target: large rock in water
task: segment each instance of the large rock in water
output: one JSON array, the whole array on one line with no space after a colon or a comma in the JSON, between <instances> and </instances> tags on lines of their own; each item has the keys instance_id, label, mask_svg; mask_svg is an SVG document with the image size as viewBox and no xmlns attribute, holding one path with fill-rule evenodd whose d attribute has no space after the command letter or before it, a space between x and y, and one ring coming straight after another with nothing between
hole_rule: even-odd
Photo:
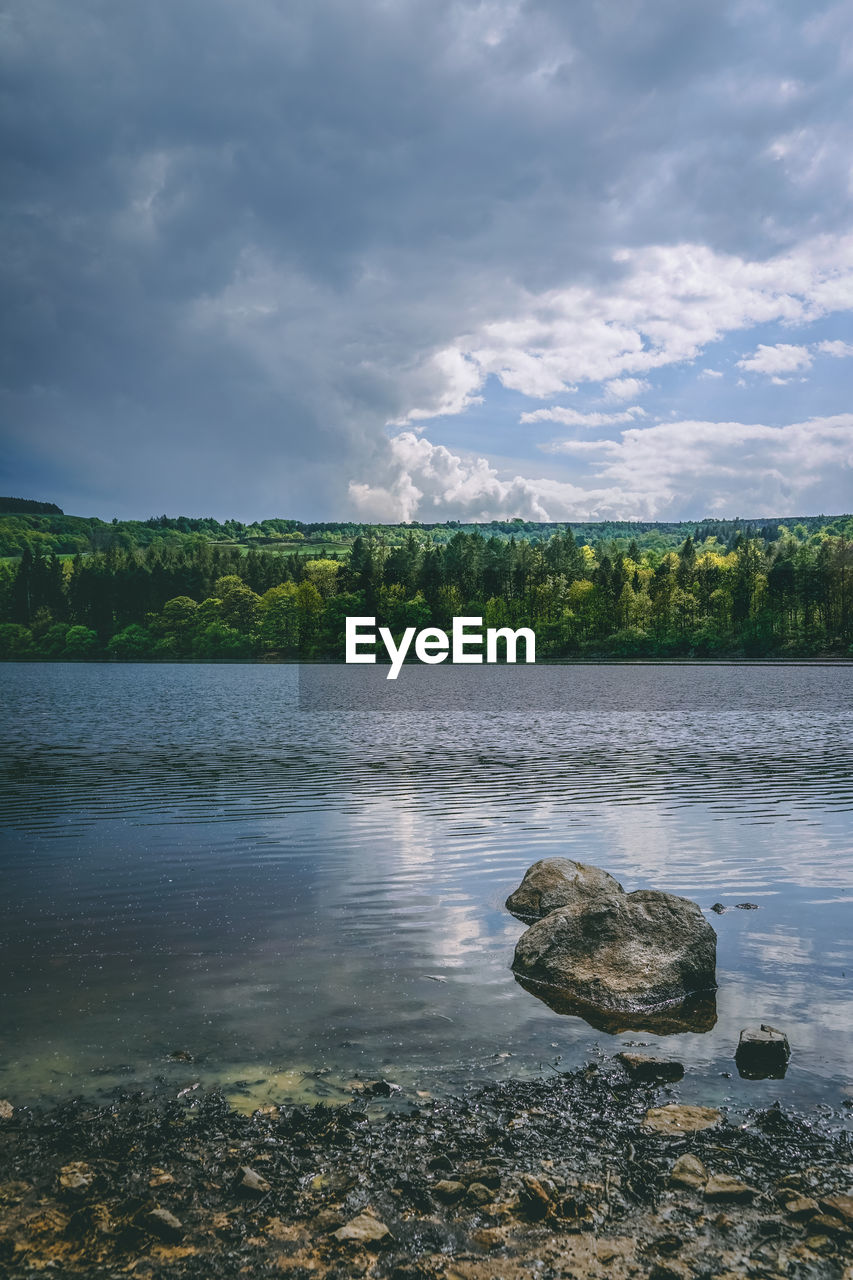
<instances>
[{"instance_id":1,"label":"large rock in water","mask_svg":"<svg viewBox=\"0 0 853 1280\"><path fill-rule=\"evenodd\" d=\"M538 861L529 867L520 885L506 900L506 907L513 914L525 920L538 920L558 908L586 901L591 895L604 891L623 893L622 886L604 870L565 858L549 858Z\"/></svg>"},{"instance_id":2,"label":"large rock in water","mask_svg":"<svg viewBox=\"0 0 853 1280\"><path fill-rule=\"evenodd\" d=\"M597 883L575 893L574 901L555 909L531 926L518 941L512 968L525 985L541 986L582 1007L609 1013L645 1011L683 1002L693 994L715 989L716 934L695 902L668 893L646 890L625 893L610 876L611 885Z\"/></svg>"}]
</instances>

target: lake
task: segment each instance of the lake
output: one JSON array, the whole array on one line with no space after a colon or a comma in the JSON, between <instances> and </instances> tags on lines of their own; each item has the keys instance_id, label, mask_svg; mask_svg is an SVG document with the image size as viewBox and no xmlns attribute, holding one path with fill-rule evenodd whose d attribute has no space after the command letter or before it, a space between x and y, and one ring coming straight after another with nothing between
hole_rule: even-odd
<instances>
[{"instance_id":1,"label":"lake","mask_svg":"<svg viewBox=\"0 0 853 1280\"><path fill-rule=\"evenodd\" d=\"M444 1093L482 1079L562 1070L639 1044L679 1056L688 1069L678 1094L687 1101L838 1106L844 1098L853 1046L853 839L853 667L580 665L520 667L405 667L393 683L382 668L237 664L45 664L2 665L0 980L3 1013L0 1095L22 1102L159 1082L173 1089L218 1083L244 1108L282 1099L347 1099L355 1078L392 1080L409 1092ZM552 1010L517 984L509 968L523 926L502 905L531 861L564 855L606 868L629 889L660 888L729 910L708 916L718 933L717 1020L704 1032L610 1034ZM741 1027L761 1020L786 1030L793 1050L783 1081L741 1081L732 1059Z\"/></svg>"}]
</instances>

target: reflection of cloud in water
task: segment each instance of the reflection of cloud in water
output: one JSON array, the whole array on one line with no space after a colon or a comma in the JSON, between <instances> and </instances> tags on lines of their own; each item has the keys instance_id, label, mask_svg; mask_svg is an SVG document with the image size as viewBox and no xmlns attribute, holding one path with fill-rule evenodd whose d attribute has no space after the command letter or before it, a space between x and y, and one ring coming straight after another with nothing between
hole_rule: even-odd
<instances>
[{"instance_id":1,"label":"reflection of cloud in water","mask_svg":"<svg viewBox=\"0 0 853 1280\"><path fill-rule=\"evenodd\" d=\"M744 950L751 951L764 966L786 969L807 965L811 962L814 949L812 940L796 937L789 932L778 929L770 933L760 933L752 931L741 941Z\"/></svg>"}]
</instances>

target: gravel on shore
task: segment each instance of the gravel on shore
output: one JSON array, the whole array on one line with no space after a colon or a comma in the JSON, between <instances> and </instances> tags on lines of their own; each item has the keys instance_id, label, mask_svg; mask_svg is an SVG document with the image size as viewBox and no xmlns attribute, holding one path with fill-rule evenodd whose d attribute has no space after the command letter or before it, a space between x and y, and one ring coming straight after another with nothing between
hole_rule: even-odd
<instances>
[{"instance_id":1,"label":"gravel on shore","mask_svg":"<svg viewBox=\"0 0 853 1280\"><path fill-rule=\"evenodd\" d=\"M166 1278L269 1277L398 1280L554 1280L610 1278L761 1280L853 1279L853 1141L831 1118L787 1116L780 1108L734 1113L679 1105L671 1089L634 1080L616 1063L543 1079L481 1085L455 1099L377 1098L385 1086L369 1087L343 1107L281 1105L243 1116L218 1093L185 1092L182 1098L128 1093L101 1107L83 1099L46 1110L6 1108L0 1120L0 1274L13 1280L38 1276Z\"/></svg>"}]
</instances>

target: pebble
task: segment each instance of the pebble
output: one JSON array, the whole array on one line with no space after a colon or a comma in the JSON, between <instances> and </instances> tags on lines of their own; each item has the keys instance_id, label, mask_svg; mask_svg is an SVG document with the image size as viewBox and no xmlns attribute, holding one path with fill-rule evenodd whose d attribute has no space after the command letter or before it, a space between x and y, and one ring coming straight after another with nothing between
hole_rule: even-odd
<instances>
[{"instance_id":1,"label":"pebble","mask_svg":"<svg viewBox=\"0 0 853 1280\"><path fill-rule=\"evenodd\" d=\"M271 1190L271 1185L264 1177L248 1166L242 1166L239 1171L241 1177L238 1183L238 1190L251 1195L264 1195Z\"/></svg>"},{"instance_id":2,"label":"pebble","mask_svg":"<svg viewBox=\"0 0 853 1280\"><path fill-rule=\"evenodd\" d=\"M822 1209L831 1214L839 1217L849 1226L853 1227L853 1195L838 1193L821 1199L820 1204Z\"/></svg>"},{"instance_id":3,"label":"pebble","mask_svg":"<svg viewBox=\"0 0 853 1280\"><path fill-rule=\"evenodd\" d=\"M696 1157L689 1154L684 1154L674 1164L670 1174L669 1182L671 1186L678 1186L690 1189L699 1189L705 1186L708 1179L708 1173L702 1162Z\"/></svg>"},{"instance_id":4,"label":"pebble","mask_svg":"<svg viewBox=\"0 0 853 1280\"><path fill-rule=\"evenodd\" d=\"M817 1202L811 1197L798 1197L791 1200L785 1204L785 1211L788 1215L796 1220L803 1220L814 1216L819 1213L819 1207Z\"/></svg>"},{"instance_id":5,"label":"pebble","mask_svg":"<svg viewBox=\"0 0 853 1280\"><path fill-rule=\"evenodd\" d=\"M96 1178L94 1171L84 1162L72 1162L60 1169L59 1184L62 1190L76 1194L82 1194L89 1190Z\"/></svg>"},{"instance_id":6,"label":"pebble","mask_svg":"<svg viewBox=\"0 0 853 1280\"><path fill-rule=\"evenodd\" d=\"M163 1208L158 1207L145 1214L140 1220L142 1225L152 1234L164 1240L173 1240L179 1238L183 1233L183 1226L180 1220L169 1211Z\"/></svg>"},{"instance_id":7,"label":"pebble","mask_svg":"<svg viewBox=\"0 0 853 1280\"><path fill-rule=\"evenodd\" d=\"M333 1237L341 1243L357 1245L377 1245L391 1235L389 1228L370 1214L362 1213L351 1220L333 1233Z\"/></svg>"},{"instance_id":8,"label":"pebble","mask_svg":"<svg viewBox=\"0 0 853 1280\"><path fill-rule=\"evenodd\" d=\"M700 1131L716 1125L721 1119L720 1111L713 1108L673 1103L650 1109L646 1114L642 1123L642 1128L664 1134L676 1134Z\"/></svg>"},{"instance_id":9,"label":"pebble","mask_svg":"<svg viewBox=\"0 0 853 1280\"><path fill-rule=\"evenodd\" d=\"M705 1195L706 1199L718 1202L748 1203L758 1195L758 1191L733 1176L723 1174L710 1177L705 1186Z\"/></svg>"},{"instance_id":10,"label":"pebble","mask_svg":"<svg viewBox=\"0 0 853 1280\"><path fill-rule=\"evenodd\" d=\"M454 1203L463 1197L466 1191L466 1187L464 1183L452 1180L440 1180L432 1186L432 1191L436 1198L445 1203L449 1204Z\"/></svg>"}]
</instances>

